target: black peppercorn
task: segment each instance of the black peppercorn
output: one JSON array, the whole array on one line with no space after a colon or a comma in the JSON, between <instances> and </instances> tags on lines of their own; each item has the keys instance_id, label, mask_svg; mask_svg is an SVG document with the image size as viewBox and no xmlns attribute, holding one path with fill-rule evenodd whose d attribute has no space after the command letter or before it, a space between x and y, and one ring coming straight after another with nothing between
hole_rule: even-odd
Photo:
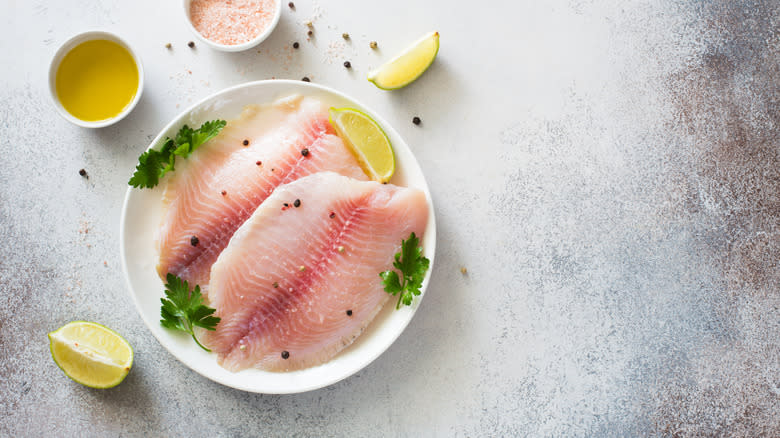
<instances>
[{"instance_id":1,"label":"black peppercorn","mask_svg":"<svg viewBox=\"0 0 780 438\"><path fill-rule=\"evenodd\" d=\"M308 148L305 148L301 150L301 155L305 157L309 155L309 151Z\"/></svg>"},{"instance_id":2,"label":"black peppercorn","mask_svg":"<svg viewBox=\"0 0 780 438\"><path fill-rule=\"evenodd\" d=\"M195 43L193 41L189 41L188 44L188 45L190 48L194 48L195 47Z\"/></svg>"},{"instance_id":3,"label":"black peppercorn","mask_svg":"<svg viewBox=\"0 0 780 438\"><path fill-rule=\"evenodd\" d=\"M87 173L85 169L80 169L79 171L79 175L83 177L88 178Z\"/></svg>"},{"instance_id":4,"label":"black peppercorn","mask_svg":"<svg viewBox=\"0 0 780 438\"><path fill-rule=\"evenodd\" d=\"M310 82L310 79L308 77L304 76L302 79L302 81L306 82Z\"/></svg>"},{"instance_id":5,"label":"black peppercorn","mask_svg":"<svg viewBox=\"0 0 780 438\"><path fill-rule=\"evenodd\" d=\"M190 240L191 245L195 247L196 245L197 247L199 243L199 239L196 236L192 236Z\"/></svg>"},{"instance_id":6,"label":"black peppercorn","mask_svg":"<svg viewBox=\"0 0 780 438\"><path fill-rule=\"evenodd\" d=\"M293 206L297 208L298 207L300 207L301 203L300 199L296 199L293 204Z\"/></svg>"},{"instance_id":7,"label":"black peppercorn","mask_svg":"<svg viewBox=\"0 0 780 438\"><path fill-rule=\"evenodd\" d=\"M248 139L244 139L246 140L243 140L242 144L245 146L247 146L249 144L249 140Z\"/></svg>"},{"instance_id":8,"label":"black peppercorn","mask_svg":"<svg viewBox=\"0 0 780 438\"><path fill-rule=\"evenodd\" d=\"M285 360L289 358L290 354L288 351L282 351L281 354L282 359L286 359Z\"/></svg>"},{"instance_id":9,"label":"black peppercorn","mask_svg":"<svg viewBox=\"0 0 780 438\"><path fill-rule=\"evenodd\" d=\"M414 118L413 116L412 122L416 125L420 125L421 121L421 119L419 117L415 116Z\"/></svg>"},{"instance_id":10,"label":"black peppercorn","mask_svg":"<svg viewBox=\"0 0 780 438\"><path fill-rule=\"evenodd\" d=\"M350 67L351 69L351 65L350 61L345 61L343 65L344 65L344 67L349 69Z\"/></svg>"},{"instance_id":11,"label":"black peppercorn","mask_svg":"<svg viewBox=\"0 0 780 438\"><path fill-rule=\"evenodd\" d=\"M294 49L298 49L300 45L299 44L298 42L294 42L293 45L292 45Z\"/></svg>"},{"instance_id":12,"label":"black peppercorn","mask_svg":"<svg viewBox=\"0 0 780 438\"><path fill-rule=\"evenodd\" d=\"M295 7L295 6L293 2L289 2L288 5L289 8L294 9Z\"/></svg>"},{"instance_id":13,"label":"black peppercorn","mask_svg":"<svg viewBox=\"0 0 780 438\"><path fill-rule=\"evenodd\" d=\"M351 309L346 311L347 316L352 316L353 313Z\"/></svg>"}]
</instances>

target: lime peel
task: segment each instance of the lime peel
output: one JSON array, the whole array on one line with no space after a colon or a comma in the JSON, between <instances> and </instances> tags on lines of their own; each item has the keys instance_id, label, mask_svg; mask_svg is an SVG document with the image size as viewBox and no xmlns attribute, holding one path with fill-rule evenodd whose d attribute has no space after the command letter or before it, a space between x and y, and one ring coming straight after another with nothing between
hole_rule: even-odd
<instances>
[{"instance_id":1,"label":"lime peel","mask_svg":"<svg viewBox=\"0 0 780 438\"><path fill-rule=\"evenodd\" d=\"M392 90L404 87L419 78L430 66L436 58L439 48L439 32L432 32L423 36L398 55L375 70L371 71L368 75L368 80L381 89Z\"/></svg>"}]
</instances>

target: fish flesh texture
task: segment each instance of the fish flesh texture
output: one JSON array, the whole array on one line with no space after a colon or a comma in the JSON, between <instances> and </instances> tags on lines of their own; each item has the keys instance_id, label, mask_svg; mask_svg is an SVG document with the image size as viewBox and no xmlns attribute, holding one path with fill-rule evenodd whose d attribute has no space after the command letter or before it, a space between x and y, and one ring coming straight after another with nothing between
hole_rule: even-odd
<instances>
[{"instance_id":1,"label":"fish flesh texture","mask_svg":"<svg viewBox=\"0 0 780 438\"><path fill-rule=\"evenodd\" d=\"M204 344L217 353L219 364L231 371L254 368L270 371L289 371L310 367L326 362L355 340L389 299L378 273L392 268L395 253L400 251L401 241L414 232L421 237L427 224L428 208L425 194L421 190L370 181L360 181L331 172L323 172L301 178L278 188L237 231L212 268L209 299L221 320L215 331L202 331Z\"/></svg>"},{"instance_id":2,"label":"fish flesh texture","mask_svg":"<svg viewBox=\"0 0 780 438\"><path fill-rule=\"evenodd\" d=\"M162 279L170 272L207 291L211 266L228 243L235 231L278 186L319 171L332 171L361 180L368 179L354 157L335 133L328 121L328 106L313 98L294 95L263 107L253 105L245 108L238 120L230 121L220 134L178 164L176 170L170 174L163 196L163 218L157 234L158 265L157 270Z\"/></svg>"},{"instance_id":3,"label":"fish flesh texture","mask_svg":"<svg viewBox=\"0 0 780 438\"><path fill-rule=\"evenodd\" d=\"M355 339L375 316L390 296L383 290L380 272L392 268L393 257L400 249L401 241L413 232L421 236L427 224L428 210L425 194L419 190L370 181L360 181L330 172L322 172L302 178L278 188L237 231L212 268L209 299L221 320L215 331L204 332L204 343L218 354L218 362L228 370L235 371L252 367L270 371L287 371L305 368L326 362Z\"/></svg>"}]
</instances>

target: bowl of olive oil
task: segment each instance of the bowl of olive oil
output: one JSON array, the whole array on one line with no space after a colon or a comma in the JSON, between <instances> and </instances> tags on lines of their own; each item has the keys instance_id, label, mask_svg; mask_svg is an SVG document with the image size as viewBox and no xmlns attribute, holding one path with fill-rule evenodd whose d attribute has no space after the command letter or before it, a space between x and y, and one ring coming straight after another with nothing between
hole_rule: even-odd
<instances>
[{"instance_id":1,"label":"bowl of olive oil","mask_svg":"<svg viewBox=\"0 0 780 438\"><path fill-rule=\"evenodd\" d=\"M53 57L49 71L49 87L55 107L65 119L79 126L90 128L98 128L110 125L122 119L135 107L141 96L144 81L141 60L126 42L116 35L103 31L90 31L76 35L64 43Z\"/></svg>"}]
</instances>

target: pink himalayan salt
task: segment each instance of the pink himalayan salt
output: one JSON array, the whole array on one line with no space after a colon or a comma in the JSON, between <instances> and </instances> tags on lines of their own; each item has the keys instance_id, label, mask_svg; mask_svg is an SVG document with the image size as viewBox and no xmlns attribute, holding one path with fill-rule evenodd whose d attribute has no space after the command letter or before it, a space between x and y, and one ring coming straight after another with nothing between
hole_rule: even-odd
<instances>
[{"instance_id":1,"label":"pink himalayan salt","mask_svg":"<svg viewBox=\"0 0 780 438\"><path fill-rule=\"evenodd\" d=\"M255 38L267 28L273 19L276 7L276 1L272 0L192 0L190 7L190 18L195 29L203 36L213 42L225 45L236 45L245 43Z\"/></svg>"}]
</instances>

